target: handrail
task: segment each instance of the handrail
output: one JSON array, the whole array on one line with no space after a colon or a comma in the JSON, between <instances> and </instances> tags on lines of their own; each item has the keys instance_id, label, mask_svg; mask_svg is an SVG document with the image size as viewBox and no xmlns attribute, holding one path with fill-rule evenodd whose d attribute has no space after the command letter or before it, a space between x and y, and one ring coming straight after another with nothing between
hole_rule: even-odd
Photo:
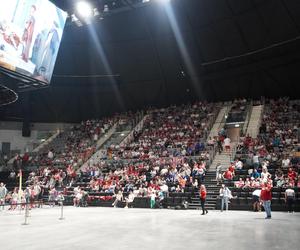
<instances>
[{"instance_id":1,"label":"handrail","mask_svg":"<svg viewBox=\"0 0 300 250\"><path fill-rule=\"evenodd\" d=\"M250 120L251 120L251 116L253 111L253 103L252 99L249 105L248 104L248 109L245 121L243 128L243 134L245 135L249 126Z\"/></svg>"},{"instance_id":2,"label":"handrail","mask_svg":"<svg viewBox=\"0 0 300 250\"><path fill-rule=\"evenodd\" d=\"M145 120L150 116L148 115L146 115L142 117L142 118L137 124L131 131L124 139L120 144L120 146L124 146L125 144L130 143L133 139L133 135L136 130L137 132L141 131L144 125Z\"/></svg>"}]
</instances>

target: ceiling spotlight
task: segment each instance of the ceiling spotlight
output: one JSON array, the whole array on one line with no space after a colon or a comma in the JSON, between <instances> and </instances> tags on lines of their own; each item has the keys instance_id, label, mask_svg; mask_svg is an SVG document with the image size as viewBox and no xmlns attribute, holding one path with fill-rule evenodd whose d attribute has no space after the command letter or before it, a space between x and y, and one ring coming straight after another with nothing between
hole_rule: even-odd
<instances>
[{"instance_id":1,"label":"ceiling spotlight","mask_svg":"<svg viewBox=\"0 0 300 250\"><path fill-rule=\"evenodd\" d=\"M100 13L98 9L96 8L93 9L94 15L95 17L100 15Z\"/></svg>"},{"instance_id":2,"label":"ceiling spotlight","mask_svg":"<svg viewBox=\"0 0 300 250\"><path fill-rule=\"evenodd\" d=\"M93 12L92 8L90 4L86 2L78 2L76 7L77 7L78 14L82 17L85 18L87 18L91 16Z\"/></svg>"},{"instance_id":3,"label":"ceiling spotlight","mask_svg":"<svg viewBox=\"0 0 300 250\"><path fill-rule=\"evenodd\" d=\"M109 10L109 8L107 4L106 5L105 3L103 12L108 12Z\"/></svg>"}]
</instances>

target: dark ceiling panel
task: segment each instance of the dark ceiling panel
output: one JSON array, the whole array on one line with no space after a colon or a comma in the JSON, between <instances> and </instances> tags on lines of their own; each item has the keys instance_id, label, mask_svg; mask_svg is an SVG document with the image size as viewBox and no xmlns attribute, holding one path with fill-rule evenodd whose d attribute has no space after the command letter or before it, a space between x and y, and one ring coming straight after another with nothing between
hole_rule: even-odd
<instances>
[{"instance_id":1,"label":"dark ceiling panel","mask_svg":"<svg viewBox=\"0 0 300 250\"><path fill-rule=\"evenodd\" d=\"M273 1L268 1L267 4L259 5L258 9L261 15L268 30L269 34L271 38L274 43L277 42L286 40L297 36L298 32L293 22L284 8L280 0L271 0Z\"/></svg>"},{"instance_id":2,"label":"dark ceiling panel","mask_svg":"<svg viewBox=\"0 0 300 250\"><path fill-rule=\"evenodd\" d=\"M227 19L217 23L214 25L214 29L216 32L221 42L223 47L226 54L226 56L231 56L241 54L247 52L246 47L240 34L233 20Z\"/></svg>"},{"instance_id":3,"label":"dark ceiling panel","mask_svg":"<svg viewBox=\"0 0 300 250\"><path fill-rule=\"evenodd\" d=\"M300 1L298 0L282 0L283 4L285 4L286 7L294 22L296 23L299 32L300 26Z\"/></svg>"},{"instance_id":4,"label":"dark ceiling panel","mask_svg":"<svg viewBox=\"0 0 300 250\"><path fill-rule=\"evenodd\" d=\"M227 4L226 0L212 0L208 1L203 1L206 10L208 15L208 18L212 20L216 20L223 19L231 17L231 12Z\"/></svg>"},{"instance_id":5,"label":"dark ceiling panel","mask_svg":"<svg viewBox=\"0 0 300 250\"><path fill-rule=\"evenodd\" d=\"M216 60L219 58L225 57L225 55L223 52L221 45L220 40L214 31L210 28L203 28L197 33L198 45L199 45L202 57L202 60L207 62L209 61Z\"/></svg>"},{"instance_id":6,"label":"dark ceiling panel","mask_svg":"<svg viewBox=\"0 0 300 250\"><path fill-rule=\"evenodd\" d=\"M233 10L235 14L240 14L238 13L244 12L252 8L253 8L253 4L252 4L251 0L227 0L228 4L229 4L231 9Z\"/></svg>"},{"instance_id":7,"label":"dark ceiling panel","mask_svg":"<svg viewBox=\"0 0 300 250\"><path fill-rule=\"evenodd\" d=\"M249 46L249 50L254 50L262 48L269 44L271 42L265 29L264 25L263 25L259 16L256 11L252 11L250 12L244 13L240 15L236 18L241 28Z\"/></svg>"}]
</instances>

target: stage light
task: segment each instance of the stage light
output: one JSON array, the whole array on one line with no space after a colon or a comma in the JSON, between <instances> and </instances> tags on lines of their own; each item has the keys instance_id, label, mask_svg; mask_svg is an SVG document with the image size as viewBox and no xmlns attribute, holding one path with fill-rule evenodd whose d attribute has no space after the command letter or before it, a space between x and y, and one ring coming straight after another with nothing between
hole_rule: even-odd
<instances>
[{"instance_id":1,"label":"stage light","mask_svg":"<svg viewBox=\"0 0 300 250\"><path fill-rule=\"evenodd\" d=\"M91 16L93 12L92 8L90 4L86 2L78 2L76 7L77 7L78 14L82 17L85 18L87 18Z\"/></svg>"},{"instance_id":2,"label":"stage light","mask_svg":"<svg viewBox=\"0 0 300 250\"><path fill-rule=\"evenodd\" d=\"M108 11L109 13L109 8L107 4L105 4L104 7L103 12L107 13Z\"/></svg>"}]
</instances>

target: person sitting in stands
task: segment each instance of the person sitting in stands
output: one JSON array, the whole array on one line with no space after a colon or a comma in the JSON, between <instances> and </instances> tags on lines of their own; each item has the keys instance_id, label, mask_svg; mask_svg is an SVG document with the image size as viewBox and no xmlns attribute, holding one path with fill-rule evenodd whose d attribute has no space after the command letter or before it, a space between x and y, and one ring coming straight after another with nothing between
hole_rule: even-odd
<instances>
[{"instance_id":1,"label":"person sitting in stands","mask_svg":"<svg viewBox=\"0 0 300 250\"><path fill-rule=\"evenodd\" d=\"M251 187L251 183L249 178L246 178L244 185L243 189L244 187L244 189L249 188Z\"/></svg>"},{"instance_id":2,"label":"person sitting in stands","mask_svg":"<svg viewBox=\"0 0 300 250\"><path fill-rule=\"evenodd\" d=\"M228 171L231 171L234 175L235 171L235 166L234 162L231 162L231 163L228 169L230 170Z\"/></svg>"},{"instance_id":3,"label":"person sitting in stands","mask_svg":"<svg viewBox=\"0 0 300 250\"><path fill-rule=\"evenodd\" d=\"M275 173L275 177L276 185L277 187L281 187L283 186L285 181L284 180L284 175L282 170L281 169L277 169Z\"/></svg>"},{"instance_id":4,"label":"person sitting in stands","mask_svg":"<svg viewBox=\"0 0 300 250\"><path fill-rule=\"evenodd\" d=\"M242 178L239 178L239 181L235 181L234 185L235 185L236 188L243 188L245 183Z\"/></svg>"},{"instance_id":5,"label":"person sitting in stands","mask_svg":"<svg viewBox=\"0 0 300 250\"><path fill-rule=\"evenodd\" d=\"M295 171L291 168L289 168L288 171L287 175L289 179L295 182L297 175Z\"/></svg>"},{"instance_id":6,"label":"person sitting in stands","mask_svg":"<svg viewBox=\"0 0 300 250\"><path fill-rule=\"evenodd\" d=\"M286 168L288 168L290 164L290 160L289 157L288 159L286 155L282 161L282 168L288 169Z\"/></svg>"},{"instance_id":7,"label":"person sitting in stands","mask_svg":"<svg viewBox=\"0 0 300 250\"><path fill-rule=\"evenodd\" d=\"M268 171L266 167L262 168L262 170L261 177L263 182L266 182L271 176L271 175Z\"/></svg>"},{"instance_id":8,"label":"person sitting in stands","mask_svg":"<svg viewBox=\"0 0 300 250\"><path fill-rule=\"evenodd\" d=\"M258 169L254 169L252 173L251 172L250 177L253 177L255 179L260 178L261 175L260 174L257 170Z\"/></svg>"},{"instance_id":9,"label":"person sitting in stands","mask_svg":"<svg viewBox=\"0 0 300 250\"><path fill-rule=\"evenodd\" d=\"M237 170L241 170L243 167L243 162L239 159L238 160L237 159L235 163L235 167Z\"/></svg>"},{"instance_id":10,"label":"person sitting in stands","mask_svg":"<svg viewBox=\"0 0 300 250\"><path fill-rule=\"evenodd\" d=\"M226 180L232 180L234 175L233 174L228 168L223 174L223 178Z\"/></svg>"}]
</instances>

